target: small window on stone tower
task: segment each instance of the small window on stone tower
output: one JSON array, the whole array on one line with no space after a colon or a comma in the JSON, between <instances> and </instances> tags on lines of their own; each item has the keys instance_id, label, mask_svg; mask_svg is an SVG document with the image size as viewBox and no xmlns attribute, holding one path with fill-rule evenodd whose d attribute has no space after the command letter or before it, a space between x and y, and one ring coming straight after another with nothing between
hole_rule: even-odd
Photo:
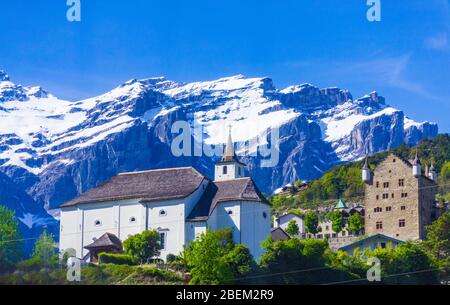
<instances>
[{"instance_id":1,"label":"small window on stone tower","mask_svg":"<svg viewBox=\"0 0 450 305\"><path fill-rule=\"evenodd\" d=\"M227 166L224 166L223 169L223 174L226 175L227 173Z\"/></svg>"}]
</instances>

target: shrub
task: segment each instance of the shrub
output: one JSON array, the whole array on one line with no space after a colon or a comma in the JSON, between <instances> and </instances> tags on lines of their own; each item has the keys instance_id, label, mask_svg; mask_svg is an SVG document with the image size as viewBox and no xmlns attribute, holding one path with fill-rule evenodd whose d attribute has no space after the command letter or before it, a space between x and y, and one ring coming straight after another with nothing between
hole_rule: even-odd
<instances>
[{"instance_id":1,"label":"shrub","mask_svg":"<svg viewBox=\"0 0 450 305\"><path fill-rule=\"evenodd\" d=\"M138 263L136 259L132 256L127 254L115 254L102 252L98 255L100 264L106 264L127 265L135 265Z\"/></svg>"},{"instance_id":2,"label":"shrub","mask_svg":"<svg viewBox=\"0 0 450 305\"><path fill-rule=\"evenodd\" d=\"M160 255L160 235L158 231L154 230L148 230L141 233L130 236L127 240L124 241L123 246L126 252L130 255L138 259L140 264L149 263L151 259Z\"/></svg>"},{"instance_id":3,"label":"shrub","mask_svg":"<svg viewBox=\"0 0 450 305\"><path fill-rule=\"evenodd\" d=\"M166 262L168 263L172 263L178 261L178 257L176 255L172 254L168 254L166 257Z\"/></svg>"}]
</instances>

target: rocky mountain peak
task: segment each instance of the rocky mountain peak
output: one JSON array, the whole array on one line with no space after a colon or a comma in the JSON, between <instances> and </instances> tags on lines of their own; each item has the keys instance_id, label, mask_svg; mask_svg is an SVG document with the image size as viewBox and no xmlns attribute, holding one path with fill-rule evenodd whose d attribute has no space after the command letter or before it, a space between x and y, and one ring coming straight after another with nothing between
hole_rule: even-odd
<instances>
[{"instance_id":1,"label":"rocky mountain peak","mask_svg":"<svg viewBox=\"0 0 450 305\"><path fill-rule=\"evenodd\" d=\"M10 81L9 75L3 70L0 70L0 82L5 81Z\"/></svg>"}]
</instances>

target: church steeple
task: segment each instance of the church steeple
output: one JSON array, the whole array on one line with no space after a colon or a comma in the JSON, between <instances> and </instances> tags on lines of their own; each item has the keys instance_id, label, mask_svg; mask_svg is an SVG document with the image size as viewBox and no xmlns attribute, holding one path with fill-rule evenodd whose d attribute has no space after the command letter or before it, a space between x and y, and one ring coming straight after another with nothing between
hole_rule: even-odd
<instances>
[{"instance_id":1,"label":"church steeple","mask_svg":"<svg viewBox=\"0 0 450 305\"><path fill-rule=\"evenodd\" d=\"M234 144L232 140L231 131L231 124L229 127L229 131L227 143L225 147L224 153L222 157L221 162L226 162L237 161L237 158L235 153Z\"/></svg>"},{"instance_id":2,"label":"church steeple","mask_svg":"<svg viewBox=\"0 0 450 305\"><path fill-rule=\"evenodd\" d=\"M215 180L218 181L231 180L239 178L245 177L245 164L244 164L238 160L236 154L233 141L232 142L231 130L231 126L229 126L229 131L226 145L224 151L224 153L219 163L215 167Z\"/></svg>"}]
</instances>

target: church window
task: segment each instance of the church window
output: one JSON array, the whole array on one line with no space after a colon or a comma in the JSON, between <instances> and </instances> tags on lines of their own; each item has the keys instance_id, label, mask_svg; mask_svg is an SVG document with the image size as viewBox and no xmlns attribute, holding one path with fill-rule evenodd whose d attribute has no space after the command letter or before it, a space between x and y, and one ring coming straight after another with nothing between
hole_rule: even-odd
<instances>
[{"instance_id":1,"label":"church window","mask_svg":"<svg viewBox=\"0 0 450 305\"><path fill-rule=\"evenodd\" d=\"M377 180L376 185L376 187L379 188L379 182Z\"/></svg>"},{"instance_id":2,"label":"church window","mask_svg":"<svg viewBox=\"0 0 450 305\"><path fill-rule=\"evenodd\" d=\"M379 200L379 195L376 195L376 200Z\"/></svg>"},{"instance_id":3,"label":"church window","mask_svg":"<svg viewBox=\"0 0 450 305\"><path fill-rule=\"evenodd\" d=\"M136 222L136 218L133 216L132 216L129 221L130 221L130 223Z\"/></svg>"},{"instance_id":4,"label":"church window","mask_svg":"<svg viewBox=\"0 0 450 305\"><path fill-rule=\"evenodd\" d=\"M393 163L397 162L396 161L395 157L393 160Z\"/></svg>"},{"instance_id":5,"label":"church window","mask_svg":"<svg viewBox=\"0 0 450 305\"><path fill-rule=\"evenodd\" d=\"M380 207L376 207L374 210L375 213L382 212L382 208Z\"/></svg>"},{"instance_id":6,"label":"church window","mask_svg":"<svg viewBox=\"0 0 450 305\"><path fill-rule=\"evenodd\" d=\"M391 198L394 198L394 193L392 193L391 196Z\"/></svg>"},{"instance_id":7,"label":"church window","mask_svg":"<svg viewBox=\"0 0 450 305\"><path fill-rule=\"evenodd\" d=\"M227 166L224 166L223 169L223 174L226 175L227 173Z\"/></svg>"},{"instance_id":8,"label":"church window","mask_svg":"<svg viewBox=\"0 0 450 305\"><path fill-rule=\"evenodd\" d=\"M379 222L376 222L376 229L379 230L383 229L383 225L381 221L377 221Z\"/></svg>"},{"instance_id":9,"label":"church window","mask_svg":"<svg viewBox=\"0 0 450 305\"><path fill-rule=\"evenodd\" d=\"M399 227L405 227L406 224L405 219L400 219L399 222Z\"/></svg>"},{"instance_id":10,"label":"church window","mask_svg":"<svg viewBox=\"0 0 450 305\"><path fill-rule=\"evenodd\" d=\"M162 216L160 217L165 216L167 215L167 212L164 210L160 210L159 212L159 216Z\"/></svg>"},{"instance_id":11,"label":"church window","mask_svg":"<svg viewBox=\"0 0 450 305\"><path fill-rule=\"evenodd\" d=\"M166 232L160 232L160 246L161 250L165 250L166 242Z\"/></svg>"},{"instance_id":12,"label":"church window","mask_svg":"<svg viewBox=\"0 0 450 305\"><path fill-rule=\"evenodd\" d=\"M101 224L102 224L100 220L95 220L94 225L97 226L101 226Z\"/></svg>"},{"instance_id":13,"label":"church window","mask_svg":"<svg viewBox=\"0 0 450 305\"><path fill-rule=\"evenodd\" d=\"M401 210L403 211L406 210L406 206L401 206Z\"/></svg>"},{"instance_id":14,"label":"church window","mask_svg":"<svg viewBox=\"0 0 450 305\"><path fill-rule=\"evenodd\" d=\"M388 199L389 198L389 194L385 193L384 195L383 193L383 199Z\"/></svg>"},{"instance_id":15,"label":"church window","mask_svg":"<svg viewBox=\"0 0 450 305\"><path fill-rule=\"evenodd\" d=\"M267 216L267 214L264 210L263 214L263 218L265 218L266 220Z\"/></svg>"},{"instance_id":16,"label":"church window","mask_svg":"<svg viewBox=\"0 0 450 305\"><path fill-rule=\"evenodd\" d=\"M402 192L401 197L404 198L408 197L408 193L403 193Z\"/></svg>"},{"instance_id":17,"label":"church window","mask_svg":"<svg viewBox=\"0 0 450 305\"><path fill-rule=\"evenodd\" d=\"M228 215L232 215L233 213L233 211L232 210L228 210L227 213Z\"/></svg>"},{"instance_id":18,"label":"church window","mask_svg":"<svg viewBox=\"0 0 450 305\"><path fill-rule=\"evenodd\" d=\"M387 207L386 208L387 213L388 212L392 210L392 208L393 207L389 206Z\"/></svg>"},{"instance_id":19,"label":"church window","mask_svg":"<svg viewBox=\"0 0 450 305\"><path fill-rule=\"evenodd\" d=\"M404 186L404 179L399 179L399 182L398 183L400 187Z\"/></svg>"},{"instance_id":20,"label":"church window","mask_svg":"<svg viewBox=\"0 0 450 305\"><path fill-rule=\"evenodd\" d=\"M389 186L389 182L384 182L383 185L384 188L388 188Z\"/></svg>"}]
</instances>

